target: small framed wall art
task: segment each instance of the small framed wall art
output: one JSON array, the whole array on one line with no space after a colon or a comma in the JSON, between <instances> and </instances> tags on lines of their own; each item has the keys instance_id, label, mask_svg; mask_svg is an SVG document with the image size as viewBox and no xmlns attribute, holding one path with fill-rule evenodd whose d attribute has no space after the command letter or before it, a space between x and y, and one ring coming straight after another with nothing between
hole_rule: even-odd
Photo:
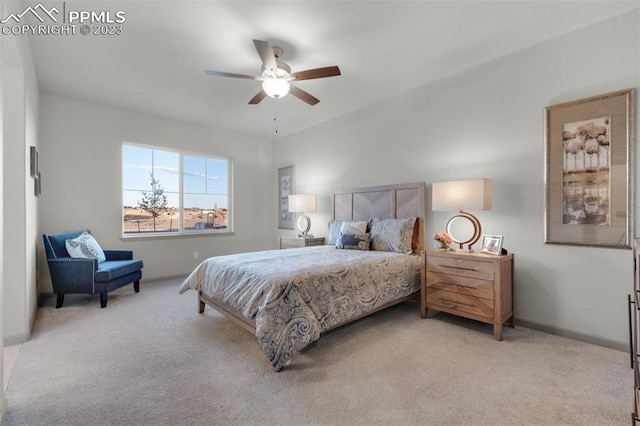
<instances>
[{"instance_id":1,"label":"small framed wall art","mask_svg":"<svg viewBox=\"0 0 640 426\"><path fill-rule=\"evenodd\" d=\"M294 166L289 166L278 169L278 188L279 195L278 203L279 213L279 229L294 229L294 222L293 215L289 210L289 203L288 196L295 194L294 189Z\"/></svg>"},{"instance_id":2,"label":"small framed wall art","mask_svg":"<svg viewBox=\"0 0 640 426\"><path fill-rule=\"evenodd\" d=\"M30 150L30 176L35 178L37 175L39 170L38 157L38 152L36 147L31 145Z\"/></svg>"},{"instance_id":3,"label":"small framed wall art","mask_svg":"<svg viewBox=\"0 0 640 426\"><path fill-rule=\"evenodd\" d=\"M36 147L31 145L30 150L30 175L34 180L34 195L37 197L41 195L41 181L42 177L39 168L39 155Z\"/></svg>"},{"instance_id":4,"label":"small framed wall art","mask_svg":"<svg viewBox=\"0 0 640 426\"><path fill-rule=\"evenodd\" d=\"M41 194L41 187L42 177L40 172L38 172L34 179L34 195L39 197Z\"/></svg>"}]
</instances>

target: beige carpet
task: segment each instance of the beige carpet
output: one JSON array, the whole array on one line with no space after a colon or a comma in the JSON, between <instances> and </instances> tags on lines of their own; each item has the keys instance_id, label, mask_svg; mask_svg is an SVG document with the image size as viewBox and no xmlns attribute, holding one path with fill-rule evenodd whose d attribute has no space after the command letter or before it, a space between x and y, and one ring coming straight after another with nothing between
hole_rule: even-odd
<instances>
[{"instance_id":1,"label":"beige carpet","mask_svg":"<svg viewBox=\"0 0 640 426\"><path fill-rule=\"evenodd\" d=\"M141 293L135 294L130 285L111 294L107 309L100 309L98 297L67 296L63 309L55 310L53 297L38 312L32 339L21 347L7 390L9 406L3 425L153 425L312 424L535 425L629 425L632 406L632 371L628 365L628 354L523 328L506 328L503 342L494 341L491 326L442 314L424 320L419 317L419 306L406 303L329 333L295 359L293 363L280 373L273 372L255 338L208 307L204 314L197 314L196 293L177 294L178 280L141 285Z\"/></svg>"}]
</instances>

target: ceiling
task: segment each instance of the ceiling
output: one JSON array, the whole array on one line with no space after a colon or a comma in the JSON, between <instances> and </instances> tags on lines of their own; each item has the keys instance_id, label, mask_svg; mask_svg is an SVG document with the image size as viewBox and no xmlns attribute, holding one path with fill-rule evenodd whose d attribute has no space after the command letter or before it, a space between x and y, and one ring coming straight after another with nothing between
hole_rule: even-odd
<instances>
[{"instance_id":1,"label":"ceiling","mask_svg":"<svg viewBox=\"0 0 640 426\"><path fill-rule=\"evenodd\" d=\"M81 3L67 0L65 8L127 13L122 35L32 36L30 40L40 90L45 92L214 127L267 140L284 137L336 117L381 101L456 72L639 7L639 1L407 1L173 1L88 1ZM248 105L248 101L260 90L260 82L247 79L212 77L204 74L205 69L259 76L261 62L252 41L255 37L285 49L280 60L289 64L293 72L338 64L342 72L341 76L297 82L298 86L321 100L313 107L290 95L278 100L267 98L257 105Z\"/></svg>"}]
</instances>

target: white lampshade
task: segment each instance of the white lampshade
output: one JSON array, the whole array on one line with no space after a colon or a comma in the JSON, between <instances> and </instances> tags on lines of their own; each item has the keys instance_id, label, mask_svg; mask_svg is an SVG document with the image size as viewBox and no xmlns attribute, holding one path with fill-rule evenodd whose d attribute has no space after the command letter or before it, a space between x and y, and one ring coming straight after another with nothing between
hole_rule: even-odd
<instances>
[{"instance_id":1,"label":"white lampshade","mask_svg":"<svg viewBox=\"0 0 640 426\"><path fill-rule=\"evenodd\" d=\"M289 211L294 213L298 213L315 212L317 208L316 203L316 194L298 194L294 195L288 195L289 203Z\"/></svg>"},{"instance_id":2,"label":"white lampshade","mask_svg":"<svg viewBox=\"0 0 640 426\"><path fill-rule=\"evenodd\" d=\"M491 180L487 179L473 179L469 180L463 180L433 183L432 188L432 210L437 211L478 210L491 210L492 206L492 201Z\"/></svg>"},{"instance_id":3,"label":"white lampshade","mask_svg":"<svg viewBox=\"0 0 640 426\"><path fill-rule=\"evenodd\" d=\"M464 210L492 210L491 179L473 179L432 183L432 211L454 211L459 210L459 214L454 215L447 223L446 232L450 234L454 242L459 244L458 251L473 252L472 245L476 243L481 235L482 229L480 222L477 217ZM468 230L464 228L460 229L458 223L464 224L468 221L470 226ZM465 250L464 244L468 245ZM459 219L464 219L460 223Z\"/></svg>"},{"instance_id":4,"label":"white lampshade","mask_svg":"<svg viewBox=\"0 0 640 426\"><path fill-rule=\"evenodd\" d=\"M263 90L267 93L267 95L273 98L279 98L283 97L288 94L290 89L290 85L288 81L283 79L277 78L268 78L263 81L262 86Z\"/></svg>"}]
</instances>

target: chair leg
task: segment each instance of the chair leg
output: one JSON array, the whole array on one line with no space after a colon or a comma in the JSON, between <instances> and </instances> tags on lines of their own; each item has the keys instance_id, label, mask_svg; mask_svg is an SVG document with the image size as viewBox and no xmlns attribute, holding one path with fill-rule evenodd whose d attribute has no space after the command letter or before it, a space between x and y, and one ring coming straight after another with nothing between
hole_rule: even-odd
<instances>
[{"instance_id":1,"label":"chair leg","mask_svg":"<svg viewBox=\"0 0 640 426\"><path fill-rule=\"evenodd\" d=\"M134 290L137 294L140 290L139 287L140 281L138 280L133 283L134 285L133 284L134 288Z\"/></svg>"},{"instance_id":2,"label":"chair leg","mask_svg":"<svg viewBox=\"0 0 640 426\"><path fill-rule=\"evenodd\" d=\"M100 293L100 300L101 308L105 308L107 306L108 294L107 292L104 292Z\"/></svg>"},{"instance_id":3,"label":"chair leg","mask_svg":"<svg viewBox=\"0 0 640 426\"><path fill-rule=\"evenodd\" d=\"M56 309L58 309L62 307L64 300L64 294L60 293L57 295Z\"/></svg>"}]
</instances>

